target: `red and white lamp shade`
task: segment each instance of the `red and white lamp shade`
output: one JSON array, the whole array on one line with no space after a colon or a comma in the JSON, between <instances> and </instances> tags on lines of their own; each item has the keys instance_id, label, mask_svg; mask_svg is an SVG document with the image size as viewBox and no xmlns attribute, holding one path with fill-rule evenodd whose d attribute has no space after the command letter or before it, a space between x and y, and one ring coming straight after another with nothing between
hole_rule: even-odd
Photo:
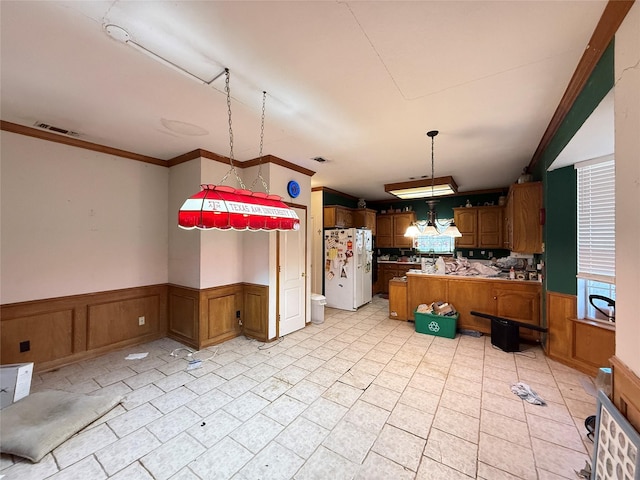
<instances>
[{"instance_id":1,"label":"red and white lamp shade","mask_svg":"<svg viewBox=\"0 0 640 480\"><path fill-rule=\"evenodd\" d=\"M208 230L212 229L227 230L271 231L275 230L286 231L297 231L300 227L300 221L295 211L282 202L280 196L229 187L203 184L200 191L186 200L179 211L178 227L189 230L193 229Z\"/></svg>"}]
</instances>

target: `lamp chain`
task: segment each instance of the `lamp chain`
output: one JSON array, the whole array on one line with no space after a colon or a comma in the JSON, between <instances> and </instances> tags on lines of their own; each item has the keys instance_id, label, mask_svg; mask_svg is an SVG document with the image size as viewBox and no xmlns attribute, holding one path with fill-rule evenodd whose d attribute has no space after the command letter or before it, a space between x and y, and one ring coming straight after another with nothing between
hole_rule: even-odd
<instances>
[{"instance_id":1,"label":"lamp chain","mask_svg":"<svg viewBox=\"0 0 640 480\"><path fill-rule=\"evenodd\" d=\"M258 174L256 178L253 182L250 188L253 189L259 177L264 188L266 193L269 194L269 188L261 173L263 153L264 128L265 120L266 93L266 91L263 91L263 99L262 108L261 125L260 140L259 163L259 167Z\"/></svg>"},{"instance_id":2,"label":"lamp chain","mask_svg":"<svg viewBox=\"0 0 640 480\"><path fill-rule=\"evenodd\" d=\"M434 194L434 180L435 182L434 175L434 139L435 135L431 137L431 143L432 141L431 150L431 174L432 172L431 198L433 198Z\"/></svg>"},{"instance_id":3,"label":"lamp chain","mask_svg":"<svg viewBox=\"0 0 640 480\"><path fill-rule=\"evenodd\" d=\"M231 172L233 172L242 190L247 189L238 174L236 168L234 164L233 143L232 116L231 111L230 79L230 73L228 68L225 68L225 89L228 113L229 135L230 152L229 157L231 168L225 175L219 184L223 184Z\"/></svg>"}]
</instances>

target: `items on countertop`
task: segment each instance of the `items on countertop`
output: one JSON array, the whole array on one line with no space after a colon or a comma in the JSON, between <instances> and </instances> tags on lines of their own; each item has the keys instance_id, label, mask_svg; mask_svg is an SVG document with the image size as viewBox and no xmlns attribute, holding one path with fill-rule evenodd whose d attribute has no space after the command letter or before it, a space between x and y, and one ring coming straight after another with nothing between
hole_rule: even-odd
<instances>
[{"instance_id":1,"label":"items on countertop","mask_svg":"<svg viewBox=\"0 0 640 480\"><path fill-rule=\"evenodd\" d=\"M496 276L501 273L500 268L488 265L478 262L470 262L465 258L446 258L440 257L436 263L438 273L443 271L447 274L451 274L467 276L475 275Z\"/></svg>"}]
</instances>

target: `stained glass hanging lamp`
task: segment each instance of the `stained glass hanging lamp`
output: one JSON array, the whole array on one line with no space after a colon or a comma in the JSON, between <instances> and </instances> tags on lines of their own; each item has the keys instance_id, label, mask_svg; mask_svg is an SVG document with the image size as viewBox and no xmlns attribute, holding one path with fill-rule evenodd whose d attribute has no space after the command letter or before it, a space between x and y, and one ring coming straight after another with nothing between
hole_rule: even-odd
<instances>
[{"instance_id":1,"label":"stained glass hanging lamp","mask_svg":"<svg viewBox=\"0 0 640 480\"><path fill-rule=\"evenodd\" d=\"M231 116L230 75L229 70L225 68L225 91L227 100L230 152L230 169L225 175L219 185L203 184L200 191L187 199L179 210L178 226L184 229L217 230L282 231L297 231L300 227L300 221L295 211L285 204L280 196L270 194L268 186L261 173L266 92L263 93L262 121L260 143L260 165L257 178L261 180L265 192L255 192L246 188L240 177L234 164L232 123ZM238 189L222 185L232 172L241 188Z\"/></svg>"}]
</instances>

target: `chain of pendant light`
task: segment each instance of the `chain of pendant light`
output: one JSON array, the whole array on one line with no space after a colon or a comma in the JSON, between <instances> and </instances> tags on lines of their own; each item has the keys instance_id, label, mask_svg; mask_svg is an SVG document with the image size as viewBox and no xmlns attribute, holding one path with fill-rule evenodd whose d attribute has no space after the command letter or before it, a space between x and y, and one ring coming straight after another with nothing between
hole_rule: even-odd
<instances>
[{"instance_id":1,"label":"chain of pendant light","mask_svg":"<svg viewBox=\"0 0 640 480\"><path fill-rule=\"evenodd\" d=\"M431 198L433 198L434 194L434 181L435 183L434 174L434 139L438 132L434 130L435 134L431 135L429 135L429 133L434 133L429 131L428 135L430 136L431 140L431 174L432 172L431 178L432 182L431 183Z\"/></svg>"},{"instance_id":2,"label":"chain of pendant light","mask_svg":"<svg viewBox=\"0 0 640 480\"><path fill-rule=\"evenodd\" d=\"M231 108L230 81L230 73L228 68L225 68L225 89L227 105L228 116L229 134L229 139L230 151L229 158L231 167L230 169L221 180L220 184L223 184L231 172L233 172L242 190L247 189L237 172L236 168L234 164L233 141L232 119Z\"/></svg>"},{"instance_id":3,"label":"chain of pendant light","mask_svg":"<svg viewBox=\"0 0 640 480\"><path fill-rule=\"evenodd\" d=\"M262 168L263 148L264 131L265 119L266 91L263 91L262 113L261 118L260 146L259 149L259 168L257 177L254 180L251 186L252 191L258 179L260 179L264 189L267 194L269 194L269 188L267 184L262 175L261 168Z\"/></svg>"}]
</instances>

